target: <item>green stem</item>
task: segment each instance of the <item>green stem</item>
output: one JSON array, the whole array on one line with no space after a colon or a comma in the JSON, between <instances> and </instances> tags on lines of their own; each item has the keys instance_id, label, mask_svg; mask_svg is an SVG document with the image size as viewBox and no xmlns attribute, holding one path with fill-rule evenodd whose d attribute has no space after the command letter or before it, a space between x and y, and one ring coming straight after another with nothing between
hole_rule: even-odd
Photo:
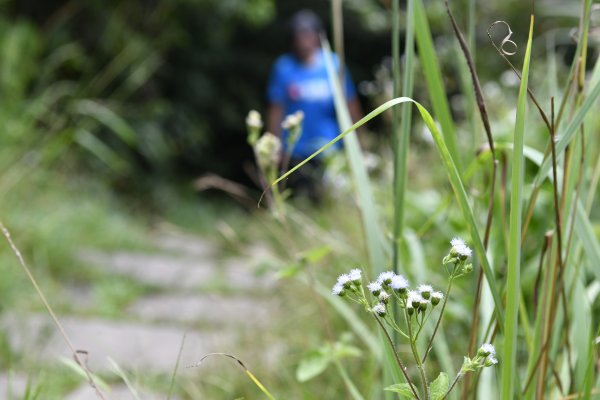
<instances>
[{"instance_id":1,"label":"green stem","mask_svg":"<svg viewBox=\"0 0 600 400\"><path fill-rule=\"evenodd\" d=\"M435 327L432 335L426 349L422 362L426 362L425 361L428 355L431 350L433 341L435 337L441 322L445 309L453 281L455 277L453 273L450 277L448 285L443 301L440 313ZM457 269L456 265L454 271Z\"/></svg>"},{"instance_id":2,"label":"green stem","mask_svg":"<svg viewBox=\"0 0 600 400\"><path fill-rule=\"evenodd\" d=\"M416 337L413 336L412 331L412 327L411 318L408 321L408 326L409 334L410 338L411 350L419 371L421 379L426 400L429 400L430 396L429 395L429 390L426 376L422 362L416 346ZM415 308L415 314L417 311Z\"/></svg>"}]
</instances>

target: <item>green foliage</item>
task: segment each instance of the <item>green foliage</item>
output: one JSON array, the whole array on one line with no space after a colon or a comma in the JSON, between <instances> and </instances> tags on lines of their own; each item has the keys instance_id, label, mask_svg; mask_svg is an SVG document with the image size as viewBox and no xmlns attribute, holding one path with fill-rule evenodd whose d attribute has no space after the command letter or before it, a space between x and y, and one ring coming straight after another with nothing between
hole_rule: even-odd
<instances>
[{"instance_id":1,"label":"green foliage","mask_svg":"<svg viewBox=\"0 0 600 400\"><path fill-rule=\"evenodd\" d=\"M358 357L362 354L361 350L353 346L346 340L342 340L331 345L327 344L307 353L305 357L301 360L296 371L296 379L300 382L305 382L310 380L321 374L327 369L329 365L346 357Z\"/></svg>"},{"instance_id":2,"label":"green foliage","mask_svg":"<svg viewBox=\"0 0 600 400\"><path fill-rule=\"evenodd\" d=\"M396 383L398 384L391 385L385 388L386 392L387 391L398 393L401 398L414 398L412 391L407 383Z\"/></svg>"},{"instance_id":3,"label":"green foliage","mask_svg":"<svg viewBox=\"0 0 600 400\"><path fill-rule=\"evenodd\" d=\"M437 378L431 383L430 390L430 394L431 400L440 400L444 399L449 388L449 382L448 375L441 371Z\"/></svg>"},{"instance_id":4,"label":"green foliage","mask_svg":"<svg viewBox=\"0 0 600 400\"><path fill-rule=\"evenodd\" d=\"M150 202L170 221L194 231L218 231L233 250L258 238L268 241L287 267L274 271L287 288L276 296L295 314L273 333L285 339L285 360L272 375L257 371L265 386L254 375L185 381L178 390L193 398L249 397L265 387L284 398L337 398L345 390L353 399L380 399L382 390L403 398L415 397L410 387L397 376L381 372L396 367L391 346L383 346L370 315L348 306L321 284L352 264L380 270L394 263L414 282L443 283L442 250L448 237L468 236L477 254L473 269L484 273L480 295L477 277L456 282L453 293L461 300L448 306L424 372L447 371L467 353L461 373L478 373L485 362L470 345L494 337L501 350L502 373L461 380L461 397L489 396L502 390L505 398L591 398L598 388L597 351L600 263L597 191L600 172L597 105L600 94L600 64L590 16L592 1L566 1L564 6L535 4L543 19L525 45L529 2L468 2L469 16L459 7L467 2L452 1L459 21L469 20L469 33L490 114L497 154L494 161L476 120L469 91L441 1L409 1L405 14L397 1L392 20L384 2L343 2L358 13L345 15L347 53L352 63L361 50L383 55L390 41L356 33L365 20L372 33L395 22L393 77L397 87L394 101L377 101L375 110L353 126L345 120L342 136L368 122L386 133L383 139L365 135L364 142L378 153L379 166L367 172L355 138L347 143L356 183L352 189L334 189L321 210L300 209L285 203L277 219L199 202L186 191L160 188L156 176L184 178L208 168L226 173L239 169L252 150L244 144L243 119L248 109L261 107L265 80L272 59L286 49L283 23L273 20L295 7L292 2L254 1L179 0L171 2L42 2L32 9L30 2L7 1L1 6L9 10L0 20L0 180L0 213L31 262L45 289L58 294L64 282L95 280L92 290L99 304L94 311L111 317L148 288L72 267L72 254L84 246L125 249L142 245L146 221L130 213L139 203L146 212ZM15 268L12 254L0 253L0 296L3 310L10 307L37 308L27 284ZM484 39L487 20L507 20L520 47L515 60L532 60L516 67L523 77L517 96L518 79ZM61 397L79 383L68 370L53 370L31 387L43 387L44 395ZM391 167L387 124L373 125L373 118L396 106L395 168ZM548 131L537 115L533 94L556 125L556 166L550 154ZM356 335L358 345L337 353L335 338L323 346L323 335L348 330ZM414 28L418 54L406 52L405 71L401 71L400 32ZM430 398L440 400L453 385L444 372L429 384ZM142 196L125 208L100 180L125 193L136 187ZM483 244L489 200L494 202L489 246ZM492 198L489 161L498 162L498 185ZM4 368L20 360L0 343ZM400 357L411 356L409 346L397 346ZM551 97L556 98L555 120L548 111ZM161 377L146 377L146 384L160 386ZM372 66L365 55L361 79ZM531 212L520 208L524 198L530 198ZM339 114L344 115L342 95L337 94ZM560 247L555 237L559 229L565 239ZM419 369L412 367L410 379L418 380ZM431 336L434 326L425 326L422 335ZM576 45L565 32L576 32ZM563 223L555 220L557 206ZM558 207L552 198L557 187ZM264 36L272 38L265 50Z\"/></svg>"}]
</instances>

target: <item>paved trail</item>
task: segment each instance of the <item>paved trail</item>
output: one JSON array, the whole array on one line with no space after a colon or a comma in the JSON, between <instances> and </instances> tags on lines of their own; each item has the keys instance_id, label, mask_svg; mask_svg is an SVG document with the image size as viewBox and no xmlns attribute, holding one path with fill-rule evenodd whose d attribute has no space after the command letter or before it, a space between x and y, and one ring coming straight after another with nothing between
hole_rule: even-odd
<instances>
[{"instance_id":1,"label":"paved trail","mask_svg":"<svg viewBox=\"0 0 600 400\"><path fill-rule=\"evenodd\" d=\"M137 299L127 306L119 320L101 318L94 316L58 315L65 329L78 349L85 349L88 353L88 365L95 372L110 372L115 370L111 360L133 375L170 374L173 369L183 335L187 335L181 359L182 366L194 364L205 354L213 352L226 352L274 367L278 354L277 348L269 344L269 327L279 310L272 294L277 283L271 276L257 276L257 265L274 260L263 247L257 246L246 249L243 256L223 258L216 252L214 244L200 237L171 233L155 237L156 251L151 253L135 252L106 252L87 250L78 255L81 260L117 276L128 277L157 289L152 294ZM6 314L0 320L1 328L5 331L11 348L36 362L49 364L58 363L61 357L70 357L68 349L46 313L24 315ZM11 376L0 374L0 397L5 394L8 386L18 396L24 389L26 378L19 374ZM74 309L89 307L93 300L85 289L75 288L64 293L72 298ZM109 399L133 398L125 386L118 384L111 387ZM68 400L93 399L93 394L87 386L83 385L68 396ZM157 394L141 393L139 398L152 399ZM200 369L183 370L182 374L199 373Z\"/></svg>"}]
</instances>

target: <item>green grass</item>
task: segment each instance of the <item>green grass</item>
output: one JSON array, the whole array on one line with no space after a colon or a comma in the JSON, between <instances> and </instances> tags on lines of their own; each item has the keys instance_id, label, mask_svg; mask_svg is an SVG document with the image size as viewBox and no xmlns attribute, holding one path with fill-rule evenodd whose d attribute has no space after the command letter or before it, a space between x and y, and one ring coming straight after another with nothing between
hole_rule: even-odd
<instances>
[{"instance_id":1,"label":"green grass","mask_svg":"<svg viewBox=\"0 0 600 400\"><path fill-rule=\"evenodd\" d=\"M512 163L511 193L510 208L510 231L506 296L506 310L507 316L504 322L504 336L502 372L502 399L520 398L520 390L515 390L515 379L518 369L516 362L517 344L517 335L518 307L521 297L521 244L523 195L524 165L523 147L524 143L527 93L532 39L534 24L534 19L532 15L526 52L525 53L516 113L516 121L514 133Z\"/></svg>"},{"instance_id":2,"label":"green grass","mask_svg":"<svg viewBox=\"0 0 600 400\"><path fill-rule=\"evenodd\" d=\"M573 63L563 67L559 48L545 58L542 34L530 28L527 42L513 58L521 75L520 88L503 84L495 68L505 61L476 38L486 29L472 0L464 10L452 3L459 22L468 19L469 45L476 54L496 144L499 177L489 247L483 245L490 190L489 150L473 153L487 141L477 126L471 93L452 94L449 82L460 74L460 92L470 90L464 70L447 71L463 61L444 59L443 42L431 35L442 30L446 40L455 39L433 3L410 0L405 11L393 0L393 99L376 105L363 119L352 125L339 86L335 84L336 106L343 132L335 140L345 140L347 169L339 175L354 182L349 189L334 189L319 210L291 200L282 219L258 209L255 213L202 199L184 189L158 185L145 201L154 203L150 219L145 208L125 203L103 183L74 172L76 160L68 158L61 168L43 163L31 168L22 160L0 176L0 216L23 251L49 297L58 297L64 285L89 284L96 304L86 313L117 319L128 304L155 289L100 272L92 266L78 265L73 255L80 248L152 250L145 239L154 222L218 238L220 255L243 255L243 246L261 241L283 262L260 267L281 277L280 289L267 295L277 298L286 312L265 338L244 338L244 349L251 349L263 341L282 345L284 355L275 368L241 357L266 390L259 388L235 365L212 359L209 367L175 379L175 393L185 399L210 398L327 398L383 399L383 387L403 381L369 314L330 295L330 287L339 273L359 265L370 275L393 266L410 278L412 284L429 283L440 288L446 280L439 264L453 236L463 236L475 250L473 278L457 281L426 369L431 380L440 371L458 370L469 347L469 334L477 344L491 340L498 348L499 365L465 384L460 390L501 399L592 398L599 387L597 366L598 292L600 254L597 194L600 172L597 107L600 94L600 61L591 60L595 67L586 77L576 62L597 55L588 49L590 0L569 3L581 6L579 41ZM9 251L0 251L0 297L3 310L40 310L40 305ZM383 164L378 173L368 174L354 130L392 109L392 124L377 151ZM348 336L360 355L334 358L313 378L299 383L295 374L301 362ZM76 112L107 128L126 144L137 138L125 119L112 111L85 101L77 103ZM31 374L51 398L63 396L80 381L62 370L42 365ZM547 128L539 117L526 88L530 88L547 114L552 96L565 107L557 126L556 163L549 152ZM146 376L143 371L124 371L135 385L160 391L169 386L169 376ZM78 142L106 164L119 169L119 161L86 135L79 133ZM4 338L0 338L3 367L21 367L22 355L12 353ZM531 199L531 221L524 236L523 199ZM418 47L401 58L399 33L405 28L407 48ZM202 290L227 295L220 282L211 282ZM524 42L526 29L510 21L519 43ZM475 298L479 270L484 276L482 297ZM553 62L552 85L545 84L547 61ZM412 351L397 338L403 359ZM569 86L569 75L577 84L568 93L555 92ZM455 105L456 95L472 106L462 109ZM427 129L432 141L420 139L419 131ZM415 365L409 365L410 378L418 380ZM58 150L66 144L55 139ZM336 76L329 62L331 81ZM47 154L64 154L50 148ZM564 238L559 244L557 228Z\"/></svg>"}]
</instances>

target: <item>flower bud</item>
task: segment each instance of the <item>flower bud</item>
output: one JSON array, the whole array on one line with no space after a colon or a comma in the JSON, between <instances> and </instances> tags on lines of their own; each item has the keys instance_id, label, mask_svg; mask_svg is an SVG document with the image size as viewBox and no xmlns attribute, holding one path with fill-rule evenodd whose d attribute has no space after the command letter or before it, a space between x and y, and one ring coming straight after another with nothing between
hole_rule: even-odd
<instances>
[{"instance_id":1,"label":"flower bud","mask_svg":"<svg viewBox=\"0 0 600 400\"><path fill-rule=\"evenodd\" d=\"M378 295L382 292L382 288L381 283L380 283L376 281L374 282L372 282L367 285L367 289L375 296L380 296Z\"/></svg>"},{"instance_id":2,"label":"flower bud","mask_svg":"<svg viewBox=\"0 0 600 400\"><path fill-rule=\"evenodd\" d=\"M248 114L246 119L246 123L248 132L248 136L247 141L253 147L256 143L260 134L260 131L263 126L261 115L255 110L251 110Z\"/></svg>"},{"instance_id":3,"label":"flower bud","mask_svg":"<svg viewBox=\"0 0 600 400\"><path fill-rule=\"evenodd\" d=\"M264 170L270 167L274 167L278 164L282 146L281 141L278 137L266 131L257 141L255 147L255 152L259 166Z\"/></svg>"},{"instance_id":4,"label":"flower bud","mask_svg":"<svg viewBox=\"0 0 600 400\"><path fill-rule=\"evenodd\" d=\"M423 298L427 300L428 299L430 298L432 291L433 293L433 288L429 285L420 285L418 288L419 292Z\"/></svg>"},{"instance_id":5,"label":"flower bud","mask_svg":"<svg viewBox=\"0 0 600 400\"><path fill-rule=\"evenodd\" d=\"M384 304L388 304L388 303L390 296L389 294L385 292L381 292L378 297L379 301Z\"/></svg>"},{"instance_id":6,"label":"flower bud","mask_svg":"<svg viewBox=\"0 0 600 400\"><path fill-rule=\"evenodd\" d=\"M477 355L483 357L487 357L491 355L494 356L496 355L495 349L493 345L489 343L484 343L478 350L478 351Z\"/></svg>"},{"instance_id":7,"label":"flower bud","mask_svg":"<svg viewBox=\"0 0 600 400\"><path fill-rule=\"evenodd\" d=\"M359 269L352 269L349 274L348 274L352 282L359 286L361 285L362 271Z\"/></svg>"},{"instance_id":8,"label":"flower bud","mask_svg":"<svg viewBox=\"0 0 600 400\"><path fill-rule=\"evenodd\" d=\"M484 363L485 368L486 367L490 367L497 364L498 362L498 361L495 356L491 355L487 357Z\"/></svg>"},{"instance_id":9,"label":"flower bud","mask_svg":"<svg viewBox=\"0 0 600 400\"><path fill-rule=\"evenodd\" d=\"M384 304L379 303L372 307L372 312L381 317L384 317L386 314L386 308Z\"/></svg>"},{"instance_id":10,"label":"flower bud","mask_svg":"<svg viewBox=\"0 0 600 400\"><path fill-rule=\"evenodd\" d=\"M463 271L465 273L471 273L473 269L473 265L470 263L469 263L464 266Z\"/></svg>"},{"instance_id":11,"label":"flower bud","mask_svg":"<svg viewBox=\"0 0 600 400\"><path fill-rule=\"evenodd\" d=\"M338 283L335 284L332 290L332 294L341 297L343 297L346 293L343 285L338 282Z\"/></svg>"},{"instance_id":12,"label":"flower bud","mask_svg":"<svg viewBox=\"0 0 600 400\"><path fill-rule=\"evenodd\" d=\"M438 291L434 291L436 292L431 293L431 300L432 306L434 306L438 305L441 300L443 300L444 294Z\"/></svg>"}]
</instances>

